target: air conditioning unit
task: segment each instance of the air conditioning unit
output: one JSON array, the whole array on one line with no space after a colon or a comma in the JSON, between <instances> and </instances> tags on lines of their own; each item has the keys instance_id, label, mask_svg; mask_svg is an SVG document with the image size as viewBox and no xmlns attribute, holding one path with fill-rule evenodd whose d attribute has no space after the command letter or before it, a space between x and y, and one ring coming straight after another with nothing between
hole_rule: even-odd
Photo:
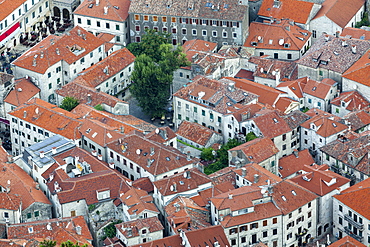
<instances>
[{"instance_id":1,"label":"air conditioning unit","mask_svg":"<svg viewBox=\"0 0 370 247\"><path fill-rule=\"evenodd\" d=\"M214 122L214 119L210 119L210 122Z\"/></svg>"}]
</instances>

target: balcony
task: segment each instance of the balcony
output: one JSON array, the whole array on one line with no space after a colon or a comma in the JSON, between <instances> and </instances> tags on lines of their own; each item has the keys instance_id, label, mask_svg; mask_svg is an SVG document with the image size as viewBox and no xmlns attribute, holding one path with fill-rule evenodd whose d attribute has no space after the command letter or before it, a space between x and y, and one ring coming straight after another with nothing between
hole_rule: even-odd
<instances>
[{"instance_id":1,"label":"balcony","mask_svg":"<svg viewBox=\"0 0 370 247\"><path fill-rule=\"evenodd\" d=\"M362 242L363 238L362 236L359 236L355 234L351 231L347 228L349 227L344 227L345 231L345 233L349 235L351 237L355 239L360 242Z\"/></svg>"},{"instance_id":2,"label":"balcony","mask_svg":"<svg viewBox=\"0 0 370 247\"><path fill-rule=\"evenodd\" d=\"M353 220L352 217L350 217L347 213L344 217L344 219L354 226L355 227L360 230L363 230L363 224L360 223Z\"/></svg>"},{"instance_id":3,"label":"balcony","mask_svg":"<svg viewBox=\"0 0 370 247\"><path fill-rule=\"evenodd\" d=\"M307 234L308 230L305 228L301 231L303 232L299 232L294 235L296 235L296 239L298 239L302 237Z\"/></svg>"}]
</instances>

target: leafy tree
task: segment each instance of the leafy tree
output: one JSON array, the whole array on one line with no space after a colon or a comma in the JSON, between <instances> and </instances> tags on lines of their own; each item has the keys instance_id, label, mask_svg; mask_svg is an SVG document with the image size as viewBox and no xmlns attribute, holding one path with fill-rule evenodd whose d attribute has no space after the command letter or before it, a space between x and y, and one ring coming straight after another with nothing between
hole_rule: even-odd
<instances>
[{"instance_id":1,"label":"leafy tree","mask_svg":"<svg viewBox=\"0 0 370 247\"><path fill-rule=\"evenodd\" d=\"M102 105L100 104L97 105L93 108L99 111L103 111L104 110Z\"/></svg>"},{"instance_id":2,"label":"leafy tree","mask_svg":"<svg viewBox=\"0 0 370 247\"><path fill-rule=\"evenodd\" d=\"M214 160L215 156L213 155L214 149L211 147L207 147L209 148L204 148L202 152L201 153L200 158L203 160L207 161Z\"/></svg>"},{"instance_id":3,"label":"leafy tree","mask_svg":"<svg viewBox=\"0 0 370 247\"><path fill-rule=\"evenodd\" d=\"M146 34L142 36L142 41L138 44L128 46L128 48L136 57L134 70L131 76L132 84L130 88L130 91L137 100L144 113L153 117L157 117L162 116L165 112L165 108L170 97L170 90L173 78L173 72L180 67L183 66L190 65L180 46L175 49L170 43L169 34L165 33L157 32L154 30L146 30Z\"/></svg>"},{"instance_id":4,"label":"leafy tree","mask_svg":"<svg viewBox=\"0 0 370 247\"><path fill-rule=\"evenodd\" d=\"M257 137L253 132L249 132L246 136L246 142L256 139Z\"/></svg>"},{"instance_id":5,"label":"leafy tree","mask_svg":"<svg viewBox=\"0 0 370 247\"><path fill-rule=\"evenodd\" d=\"M217 161L212 164L208 165L210 166L205 167L204 171L207 175L222 169L228 166L229 165L228 154L228 150L233 148L242 144L241 142L236 139L229 139L229 140L226 144L222 145L220 149L218 150L217 151Z\"/></svg>"},{"instance_id":6,"label":"leafy tree","mask_svg":"<svg viewBox=\"0 0 370 247\"><path fill-rule=\"evenodd\" d=\"M70 111L74 109L79 103L79 100L73 97L70 97L68 96L64 98L61 105L60 104L60 108L64 109L68 111Z\"/></svg>"},{"instance_id":7,"label":"leafy tree","mask_svg":"<svg viewBox=\"0 0 370 247\"><path fill-rule=\"evenodd\" d=\"M39 247L52 247L56 246L56 241L50 240L44 240L41 242L40 243Z\"/></svg>"},{"instance_id":8,"label":"leafy tree","mask_svg":"<svg viewBox=\"0 0 370 247\"><path fill-rule=\"evenodd\" d=\"M85 244L80 245L78 242L74 243L72 241L68 240L66 242L62 242L60 246L63 247L86 247L89 245Z\"/></svg>"},{"instance_id":9,"label":"leafy tree","mask_svg":"<svg viewBox=\"0 0 370 247\"><path fill-rule=\"evenodd\" d=\"M111 223L107 226L105 227L103 231L104 231L104 236L102 237L102 241L103 240L108 237L111 238L115 237L116 235L116 229L115 225L121 223L122 221L120 220L116 220L118 221L115 221Z\"/></svg>"}]
</instances>

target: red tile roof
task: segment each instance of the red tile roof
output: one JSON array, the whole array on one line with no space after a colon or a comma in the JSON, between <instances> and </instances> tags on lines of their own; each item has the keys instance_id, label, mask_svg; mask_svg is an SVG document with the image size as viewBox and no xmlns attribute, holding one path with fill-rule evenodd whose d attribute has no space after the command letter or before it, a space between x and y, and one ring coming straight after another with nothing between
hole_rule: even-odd
<instances>
[{"instance_id":1,"label":"red tile roof","mask_svg":"<svg viewBox=\"0 0 370 247\"><path fill-rule=\"evenodd\" d=\"M294 24L294 21L286 19L283 19L278 22L269 23L253 22L251 23L249 29L249 35L244 44L245 47L249 47L258 49L287 50L300 51L305 45L311 36L311 32L308 31Z\"/></svg>"},{"instance_id":2,"label":"red tile roof","mask_svg":"<svg viewBox=\"0 0 370 247\"><path fill-rule=\"evenodd\" d=\"M75 15L81 15L87 17L91 17L99 19L114 21L123 22L128 18L128 11L130 4L130 0L100 0L100 4L96 6L95 1L84 0L77 8L74 12ZM104 7L109 7L106 15L104 11Z\"/></svg>"},{"instance_id":3,"label":"red tile roof","mask_svg":"<svg viewBox=\"0 0 370 247\"><path fill-rule=\"evenodd\" d=\"M56 241L58 247L63 242L69 240L74 243L87 244L88 246L92 246L91 242L93 239L86 222L82 215L77 217L73 217L53 219L26 223L16 224L9 225L7 229L7 237L10 239L37 239L41 242L45 239L50 239ZM82 231L79 235L79 228ZM32 232L30 232L30 228L32 228Z\"/></svg>"},{"instance_id":4,"label":"red tile roof","mask_svg":"<svg viewBox=\"0 0 370 247\"><path fill-rule=\"evenodd\" d=\"M227 151L230 152L240 150L244 153L249 162L254 163L260 163L271 157L275 155L279 152L279 150L271 140L272 139L266 138L255 138L257 139L252 140L229 150Z\"/></svg>"},{"instance_id":5,"label":"red tile roof","mask_svg":"<svg viewBox=\"0 0 370 247\"><path fill-rule=\"evenodd\" d=\"M366 245L365 245L351 237L347 235L347 236L344 237L329 245L328 247L366 247Z\"/></svg>"},{"instance_id":6,"label":"red tile roof","mask_svg":"<svg viewBox=\"0 0 370 247\"><path fill-rule=\"evenodd\" d=\"M151 218L146 218L134 220L132 221L128 221L118 224L115 225L116 229L127 238L131 238L140 236L141 232L141 229L146 228L148 229L148 233L152 233L160 231L162 231L164 228L161 223L157 217L149 217ZM129 233L126 229L131 229L131 236Z\"/></svg>"},{"instance_id":7,"label":"red tile roof","mask_svg":"<svg viewBox=\"0 0 370 247\"><path fill-rule=\"evenodd\" d=\"M104 42L91 33L76 25L69 33L62 36L50 35L16 59L13 63L16 66L33 71L40 74L44 74L51 66L62 60L68 64L72 64L104 44ZM77 49L82 51L77 54L71 51L72 47L77 47Z\"/></svg>"},{"instance_id":8,"label":"red tile roof","mask_svg":"<svg viewBox=\"0 0 370 247\"><path fill-rule=\"evenodd\" d=\"M285 87L288 87L292 93L293 93L299 98L303 98L303 89L304 89L306 85L308 80L310 80L309 77L303 77L292 81L288 81L282 82L277 86L277 89Z\"/></svg>"},{"instance_id":9,"label":"red tile roof","mask_svg":"<svg viewBox=\"0 0 370 247\"><path fill-rule=\"evenodd\" d=\"M80 139L81 136L78 129L81 125L81 121L76 118L78 117L74 114L42 100L37 98L35 98L17 108L9 114L22 120L29 123L33 124L53 133L61 135L69 139L73 140Z\"/></svg>"},{"instance_id":10,"label":"red tile roof","mask_svg":"<svg viewBox=\"0 0 370 247\"><path fill-rule=\"evenodd\" d=\"M256 125L259 129L264 137L270 138L274 138L292 131L292 130L285 119L280 116L276 110L267 110L264 114L262 113L258 116L254 117L253 120Z\"/></svg>"},{"instance_id":11,"label":"red tile roof","mask_svg":"<svg viewBox=\"0 0 370 247\"><path fill-rule=\"evenodd\" d=\"M356 39L361 39L370 40L370 31L365 30L360 28L346 27L346 29L345 27L340 35L340 36L345 37L350 37Z\"/></svg>"},{"instance_id":12,"label":"red tile roof","mask_svg":"<svg viewBox=\"0 0 370 247\"><path fill-rule=\"evenodd\" d=\"M206 146L209 142L212 137L216 135L222 137L219 133L215 131L201 125L200 124L187 121L183 121L178 128L176 134L179 136L189 140L202 146Z\"/></svg>"},{"instance_id":13,"label":"red tile roof","mask_svg":"<svg viewBox=\"0 0 370 247\"><path fill-rule=\"evenodd\" d=\"M343 77L347 79L351 80L364 85L368 87L370 87L370 63L369 65L370 59L370 50L369 50L350 67L343 73Z\"/></svg>"},{"instance_id":14,"label":"red tile roof","mask_svg":"<svg viewBox=\"0 0 370 247\"><path fill-rule=\"evenodd\" d=\"M305 150L297 151L297 155L293 153L287 156L280 158L279 163L279 172L282 176L284 178L297 172L303 169L305 165L309 165L314 164L314 160L308 150L309 149L303 149Z\"/></svg>"},{"instance_id":15,"label":"red tile roof","mask_svg":"<svg viewBox=\"0 0 370 247\"><path fill-rule=\"evenodd\" d=\"M346 27L349 22L353 19L356 14L360 9L362 7L365 5L365 0L327 0L323 2L322 7L318 12L314 18L315 19L325 16L331 20L342 28ZM347 11L343 11L344 8Z\"/></svg>"},{"instance_id":16,"label":"red tile roof","mask_svg":"<svg viewBox=\"0 0 370 247\"><path fill-rule=\"evenodd\" d=\"M356 184L347 189L342 191L339 195L335 195L334 198L335 198L345 205L349 207L353 210L360 214L364 217L368 219L370 219L370 208L368 204L363 202L369 202L370 200L370 178L369 178Z\"/></svg>"},{"instance_id":17,"label":"red tile roof","mask_svg":"<svg viewBox=\"0 0 370 247\"><path fill-rule=\"evenodd\" d=\"M171 246L175 247L184 247L183 243L182 245L182 240L180 236L181 235L172 235L174 236L170 236L163 238L155 240L149 242L141 243L137 245L133 245L130 247L167 247Z\"/></svg>"},{"instance_id":18,"label":"red tile roof","mask_svg":"<svg viewBox=\"0 0 370 247\"><path fill-rule=\"evenodd\" d=\"M19 195L22 202L22 210L26 209L35 203L40 203L44 204L51 205L50 201L48 199L42 191L36 188L36 182L22 169L18 166L14 164L3 163L0 168L2 171L0 174L0 185L5 189L8 185L8 180L10 183L10 194L14 194Z\"/></svg>"},{"instance_id":19,"label":"red tile roof","mask_svg":"<svg viewBox=\"0 0 370 247\"><path fill-rule=\"evenodd\" d=\"M176 138L176 134L170 127L166 126L165 127L161 127L157 128L151 132L147 134L146 133L146 138L151 139L149 140L155 141L160 143L164 143L171 139Z\"/></svg>"},{"instance_id":20,"label":"red tile roof","mask_svg":"<svg viewBox=\"0 0 370 247\"><path fill-rule=\"evenodd\" d=\"M356 131L368 125L370 125L370 107L367 107L367 108L353 112L348 113L348 114L343 117L344 121L348 121L348 123L353 131Z\"/></svg>"},{"instance_id":21,"label":"red tile roof","mask_svg":"<svg viewBox=\"0 0 370 247\"><path fill-rule=\"evenodd\" d=\"M225 234L223 227L219 225L217 226L212 226L210 227L197 230L185 232L186 237L190 245L190 246L205 247L210 246L214 246L214 243L217 241L220 247L224 247L231 246Z\"/></svg>"},{"instance_id":22,"label":"red tile roof","mask_svg":"<svg viewBox=\"0 0 370 247\"><path fill-rule=\"evenodd\" d=\"M313 166L305 165L302 174L296 176L290 180L302 186L320 196L323 196L333 191L346 184L349 186L350 179L341 176L332 171L328 170L328 166L326 165L317 166L317 167Z\"/></svg>"},{"instance_id":23,"label":"red tile roof","mask_svg":"<svg viewBox=\"0 0 370 247\"><path fill-rule=\"evenodd\" d=\"M276 183L281 181L282 179L278 176L265 169L259 165L255 163L251 163L246 165L239 169L236 169L235 172L237 174L250 182L255 186L259 186L268 185L268 183ZM254 175L258 175L258 179L256 181L256 176ZM243 173L245 173L245 176L243 176Z\"/></svg>"},{"instance_id":24,"label":"red tile roof","mask_svg":"<svg viewBox=\"0 0 370 247\"><path fill-rule=\"evenodd\" d=\"M314 5L314 3L310 2L295 0L280 0L279 7L275 7L275 0L264 0L259 10L258 15L263 16L270 18L276 18L281 19L286 18L291 19L298 23L305 24L309 21L310 15Z\"/></svg>"},{"instance_id":25,"label":"red tile roof","mask_svg":"<svg viewBox=\"0 0 370 247\"><path fill-rule=\"evenodd\" d=\"M149 211L160 214L157 208L153 202L153 197L149 195L146 191L140 189L132 188L131 189L120 196L120 200L123 204L127 206L128 208L127 210L130 215L137 215L147 210L148 211Z\"/></svg>"},{"instance_id":26,"label":"red tile roof","mask_svg":"<svg viewBox=\"0 0 370 247\"><path fill-rule=\"evenodd\" d=\"M1 194L0 192L0 208L3 210L10 210L15 211L22 210L22 200L20 195L11 193L6 193L2 192ZM6 186L6 184L1 184L2 186Z\"/></svg>"},{"instance_id":27,"label":"red tile roof","mask_svg":"<svg viewBox=\"0 0 370 247\"><path fill-rule=\"evenodd\" d=\"M153 192L154 191L154 187L152 181L147 177L142 177L137 179L132 182L132 186L139 189L144 190L149 193Z\"/></svg>"},{"instance_id":28,"label":"red tile roof","mask_svg":"<svg viewBox=\"0 0 370 247\"><path fill-rule=\"evenodd\" d=\"M326 116L324 116L319 115L313 117L302 124L301 127L308 129L311 129L311 124L315 125L315 133L323 137L329 137L345 130L349 128L345 125L341 123L334 120L330 119Z\"/></svg>"},{"instance_id":29,"label":"red tile roof","mask_svg":"<svg viewBox=\"0 0 370 247\"><path fill-rule=\"evenodd\" d=\"M101 61L83 71L79 73L77 79L78 83L86 85L92 87L98 87L102 83L111 78L115 76L120 76L118 73L130 65L134 63L135 57L127 48L123 48L116 51L111 54L107 57Z\"/></svg>"},{"instance_id":30,"label":"red tile roof","mask_svg":"<svg viewBox=\"0 0 370 247\"><path fill-rule=\"evenodd\" d=\"M200 161L194 158L192 159L187 159L186 155L183 154L178 150L170 146L155 142L148 139L142 134L137 131L134 131L124 136L120 140L109 143L107 146L111 149L119 153L120 153L128 159L142 167L146 171L156 176L187 165L196 164ZM125 152L121 152L124 148ZM126 147L123 146L126 142Z\"/></svg>"},{"instance_id":31,"label":"red tile roof","mask_svg":"<svg viewBox=\"0 0 370 247\"><path fill-rule=\"evenodd\" d=\"M331 104L341 107L341 102L345 102L347 104L346 109L350 111L353 111L362 109L369 106L370 102L357 91L350 91L348 92L342 92L338 97L334 98L331 102Z\"/></svg>"},{"instance_id":32,"label":"red tile roof","mask_svg":"<svg viewBox=\"0 0 370 247\"><path fill-rule=\"evenodd\" d=\"M197 51L212 52L216 49L217 45L217 43L210 42L196 39L192 39L194 40L189 40L184 43L182 47L184 48L184 52L186 53L190 50Z\"/></svg>"},{"instance_id":33,"label":"red tile roof","mask_svg":"<svg viewBox=\"0 0 370 247\"><path fill-rule=\"evenodd\" d=\"M154 185L157 189L163 196L174 195L185 192L191 190L197 190L200 186L205 185L209 183L209 186L211 186L211 180L208 176L201 172L197 168L193 168L188 170L157 181L153 182Z\"/></svg>"},{"instance_id":34,"label":"red tile roof","mask_svg":"<svg viewBox=\"0 0 370 247\"><path fill-rule=\"evenodd\" d=\"M15 81L15 85L14 87L5 98L4 101L5 102L15 106L19 106L25 103L32 98L37 96L40 91L40 89L32 83L29 79L23 78L22 78Z\"/></svg>"},{"instance_id":35,"label":"red tile roof","mask_svg":"<svg viewBox=\"0 0 370 247\"><path fill-rule=\"evenodd\" d=\"M0 13L0 20L3 21L6 17L10 16L13 12L14 11L27 1L25 0L10 0L5 1L1 1L0 4L0 9L2 9L2 11Z\"/></svg>"},{"instance_id":36,"label":"red tile roof","mask_svg":"<svg viewBox=\"0 0 370 247\"><path fill-rule=\"evenodd\" d=\"M337 82L331 79L327 78L326 78L321 81L322 82L309 79L307 81L306 85L303 90L304 93L318 98L321 99L326 99L326 98L334 86L336 86Z\"/></svg>"}]
</instances>

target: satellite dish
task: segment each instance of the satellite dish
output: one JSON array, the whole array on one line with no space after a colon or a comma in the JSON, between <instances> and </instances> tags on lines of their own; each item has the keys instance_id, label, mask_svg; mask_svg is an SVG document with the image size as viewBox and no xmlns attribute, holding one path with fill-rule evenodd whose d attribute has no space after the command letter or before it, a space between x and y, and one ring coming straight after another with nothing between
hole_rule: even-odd
<instances>
[{"instance_id":1,"label":"satellite dish","mask_svg":"<svg viewBox=\"0 0 370 247\"><path fill-rule=\"evenodd\" d=\"M272 71L272 75L275 76L276 74L276 72L274 71Z\"/></svg>"},{"instance_id":2,"label":"satellite dish","mask_svg":"<svg viewBox=\"0 0 370 247\"><path fill-rule=\"evenodd\" d=\"M7 184L10 185L11 181L9 180L7 180Z\"/></svg>"},{"instance_id":3,"label":"satellite dish","mask_svg":"<svg viewBox=\"0 0 370 247\"><path fill-rule=\"evenodd\" d=\"M137 148L136 153L138 156L141 152L141 150L139 149L138 150Z\"/></svg>"},{"instance_id":4,"label":"satellite dish","mask_svg":"<svg viewBox=\"0 0 370 247\"><path fill-rule=\"evenodd\" d=\"M172 184L170 187L170 191L174 191L174 186Z\"/></svg>"},{"instance_id":5,"label":"satellite dish","mask_svg":"<svg viewBox=\"0 0 370 247\"><path fill-rule=\"evenodd\" d=\"M263 37L259 36L256 38L260 41L262 38Z\"/></svg>"},{"instance_id":6,"label":"satellite dish","mask_svg":"<svg viewBox=\"0 0 370 247\"><path fill-rule=\"evenodd\" d=\"M280 39L279 41L279 45L283 45L284 43L284 39Z\"/></svg>"},{"instance_id":7,"label":"satellite dish","mask_svg":"<svg viewBox=\"0 0 370 247\"><path fill-rule=\"evenodd\" d=\"M159 134L159 129L157 127L155 130L156 135L157 134Z\"/></svg>"},{"instance_id":8,"label":"satellite dish","mask_svg":"<svg viewBox=\"0 0 370 247\"><path fill-rule=\"evenodd\" d=\"M260 68L260 72L263 73L263 68Z\"/></svg>"}]
</instances>

